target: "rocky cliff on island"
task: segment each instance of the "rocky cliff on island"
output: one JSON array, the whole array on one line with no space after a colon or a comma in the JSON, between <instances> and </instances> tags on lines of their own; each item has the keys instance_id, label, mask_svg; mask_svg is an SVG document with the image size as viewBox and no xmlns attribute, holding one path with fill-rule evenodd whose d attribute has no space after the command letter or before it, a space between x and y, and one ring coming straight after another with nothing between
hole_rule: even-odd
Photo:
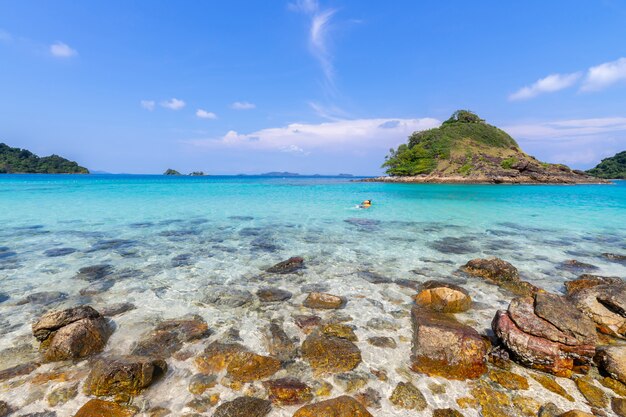
<instances>
[{"instance_id":1,"label":"rocky cliff on island","mask_svg":"<svg viewBox=\"0 0 626 417\"><path fill-rule=\"evenodd\" d=\"M488 124L474 113L464 110L458 110L439 127L413 133L409 138L408 143L391 150L383 165L389 175L365 180L377 182L436 183L452 183L567 184L604 183L608 181L593 177L583 171L573 170L563 164L553 164L542 162L524 152L513 138L501 129Z\"/></svg>"}]
</instances>

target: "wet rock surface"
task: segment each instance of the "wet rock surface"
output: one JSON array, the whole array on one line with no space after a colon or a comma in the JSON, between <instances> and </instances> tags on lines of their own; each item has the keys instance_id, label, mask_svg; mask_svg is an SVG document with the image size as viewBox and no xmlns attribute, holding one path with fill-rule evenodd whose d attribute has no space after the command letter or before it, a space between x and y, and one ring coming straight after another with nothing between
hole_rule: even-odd
<instances>
[{"instance_id":1,"label":"wet rock surface","mask_svg":"<svg viewBox=\"0 0 626 417\"><path fill-rule=\"evenodd\" d=\"M226 287L215 287L207 289L207 294L202 301L205 303L220 307L225 307L234 308L246 305L252 302L254 296L249 291L245 290Z\"/></svg>"},{"instance_id":2,"label":"wet rock surface","mask_svg":"<svg viewBox=\"0 0 626 417\"><path fill-rule=\"evenodd\" d=\"M257 398L244 396L246 397L240 397L228 402L226 402L218 406L213 414L213 417L264 417L272 410L271 402L269 401Z\"/></svg>"},{"instance_id":3,"label":"wet rock surface","mask_svg":"<svg viewBox=\"0 0 626 417\"><path fill-rule=\"evenodd\" d=\"M165 359L182 348L184 343L202 339L208 337L211 333L206 322L199 316L190 316L177 319L165 320L157 325L153 331L148 334L134 346L131 352L132 355L143 356Z\"/></svg>"},{"instance_id":4,"label":"wet rock surface","mask_svg":"<svg viewBox=\"0 0 626 417\"><path fill-rule=\"evenodd\" d=\"M428 308L435 311L446 313L456 313L466 311L470 309L472 302L471 298L466 290L456 285L448 283L436 281L428 281L421 285L419 293L414 298L415 303L420 306Z\"/></svg>"},{"instance_id":5,"label":"wet rock surface","mask_svg":"<svg viewBox=\"0 0 626 417\"><path fill-rule=\"evenodd\" d=\"M122 357L111 357L99 360L94 365L87 379L83 388L84 392L89 395L100 396L119 396L136 395L149 386L167 371L167 365L165 361L161 360L142 357L124 356Z\"/></svg>"},{"instance_id":6,"label":"wet rock surface","mask_svg":"<svg viewBox=\"0 0 626 417\"><path fill-rule=\"evenodd\" d=\"M490 259L475 259L470 261L460 269L471 276L480 277L507 290L516 295L524 296L528 296L537 292L537 288L533 285L520 279L518 270L511 264L499 258L494 258Z\"/></svg>"},{"instance_id":7,"label":"wet rock surface","mask_svg":"<svg viewBox=\"0 0 626 417\"><path fill-rule=\"evenodd\" d=\"M280 405L298 405L308 403L313 399L313 395L309 386L295 378L282 378L264 382L263 385L267 389L269 399L273 404Z\"/></svg>"},{"instance_id":8,"label":"wet rock surface","mask_svg":"<svg viewBox=\"0 0 626 417\"><path fill-rule=\"evenodd\" d=\"M625 384L626 384L626 345L619 346L605 346L598 348L595 360L600 368L610 376L615 379Z\"/></svg>"},{"instance_id":9,"label":"wet rock surface","mask_svg":"<svg viewBox=\"0 0 626 417\"><path fill-rule=\"evenodd\" d=\"M393 391L389 400L395 406L404 409L420 411L424 410L428 406L425 398L419 389L410 383L400 382Z\"/></svg>"},{"instance_id":10,"label":"wet rock surface","mask_svg":"<svg viewBox=\"0 0 626 417\"><path fill-rule=\"evenodd\" d=\"M341 396L336 398L307 405L297 410L293 417L372 417L372 416L363 405L350 396Z\"/></svg>"},{"instance_id":11,"label":"wet rock surface","mask_svg":"<svg viewBox=\"0 0 626 417\"><path fill-rule=\"evenodd\" d=\"M280 361L272 357L260 355L250 352L241 352L234 355L227 367L228 375L236 381L249 382L268 378L277 372L281 367Z\"/></svg>"},{"instance_id":12,"label":"wet rock surface","mask_svg":"<svg viewBox=\"0 0 626 417\"><path fill-rule=\"evenodd\" d=\"M347 300L343 297L330 294L326 293L312 292L307 297L302 304L306 307L314 309L339 309L345 306Z\"/></svg>"},{"instance_id":13,"label":"wet rock surface","mask_svg":"<svg viewBox=\"0 0 626 417\"><path fill-rule=\"evenodd\" d=\"M308 336L302 344L301 351L303 359L309 363L314 372L319 373L337 373L349 371L355 368L361 361L361 353L358 347L352 341L339 337L325 335L319 331L315 331Z\"/></svg>"},{"instance_id":14,"label":"wet rock surface","mask_svg":"<svg viewBox=\"0 0 626 417\"><path fill-rule=\"evenodd\" d=\"M131 417L137 414L137 410L133 408L123 406L114 402L97 399L92 399L80 408L74 416L75 417Z\"/></svg>"},{"instance_id":15,"label":"wet rock surface","mask_svg":"<svg viewBox=\"0 0 626 417\"><path fill-rule=\"evenodd\" d=\"M288 291L277 288L266 287L258 290L256 294L260 301L266 303L279 302L288 300L292 297L292 293Z\"/></svg>"},{"instance_id":16,"label":"wet rock surface","mask_svg":"<svg viewBox=\"0 0 626 417\"><path fill-rule=\"evenodd\" d=\"M226 343L215 341L208 345L202 353L195 358L195 364L199 371L208 374L218 372L227 368L227 367L236 354L249 351L246 347L238 343Z\"/></svg>"},{"instance_id":17,"label":"wet rock surface","mask_svg":"<svg viewBox=\"0 0 626 417\"><path fill-rule=\"evenodd\" d=\"M301 257L292 257L275 265L267 269L266 272L276 274L284 274L293 273L299 270L304 268L304 259Z\"/></svg>"}]
</instances>

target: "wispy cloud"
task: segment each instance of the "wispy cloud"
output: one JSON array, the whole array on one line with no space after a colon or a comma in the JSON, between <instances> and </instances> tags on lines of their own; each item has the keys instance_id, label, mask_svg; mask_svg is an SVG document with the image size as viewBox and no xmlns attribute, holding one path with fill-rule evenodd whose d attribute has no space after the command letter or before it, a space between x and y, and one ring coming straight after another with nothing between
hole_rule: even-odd
<instances>
[{"instance_id":1,"label":"wispy cloud","mask_svg":"<svg viewBox=\"0 0 626 417\"><path fill-rule=\"evenodd\" d=\"M78 52L63 42L58 41L49 46L49 50L52 55L56 57L63 58L69 58L78 54Z\"/></svg>"},{"instance_id":2,"label":"wispy cloud","mask_svg":"<svg viewBox=\"0 0 626 417\"><path fill-rule=\"evenodd\" d=\"M616 83L626 81L626 58L621 58L612 62L608 62L589 68L586 75L580 91L596 91L604 89Z\"/></svg>"},{"instance_id":3,"label":"wispy cloud","mask_svg":"<svg viewBox=\"0 0 626 417\"><path fill-rule=\"evenodd\" d=\"M228 148L251 150L290 152L306 155L316 151L325 152L379 149L383 154L391 147L405 142L408 135L415 131L431 128L439 125L440 121L431 118L413 119L399 119L377 118L368 119L345 120L315 124L294 123L280 127L263 129L247 134L230 131L221 137L183 140L185 144L195 147L207 149Z\"/></svg>"},{"instance_id":4,"label":"wispy cloud","mask_svg":"<svg viewBox=\"0 0 626 417\"><path fill-rule=\"evenodd\" d=\"M167 100L160 102L160 105L165 108L167 108L173 110L178 110L183 108L186 104L184 101L176 98L172 98L169 100Z\"/></svg>"},{"instance_id":5,"label":"wispy cloud","mask_svg":"<svg viewBox=\"0 0 626 417\"><path fill-rule=\"evenodd\" d=\"M309 42L309 46L312 54L318 61L324 74L325 80L330 86L334 85L335 70L334 69L332 57L328 47L329 39L328 33L330 28L331 20L337 10L329 8L327 9L322 9L317 0L300 0L288 5L291 10L303 13L310 17Z\"/></svg>"},{"instance_id":6,"label":"wispy cloud","mask_svg":"<svg viewBox=\"0 0 626 417\"><path fill-rule=\"evenodd\" d=\"M256 109L256 104L245 101L239 102L241 101L237 101L232 103L230 107L235 110L247 110Z\"/></svg>"},{"instance_id":7,"label":"wispy cloud","mask_svg":"<svg viewBox=\"0 0 626 417\"><path fill-rule=\"evenodd\" d=\"M323 105L319 103L315 102L308 102L309 105L319 117L329 120L333 121L337 121L344 120L349 118L349 114L342 109L335 105Z\"/></svg>"},{"instance_id":8,"label":"wispy cloud","mask_svg":"<svg viewBox=\"0 0 626 417\"><path fill-rule=\"evenodd\" d=\"M626 117L607 117L603 118L574 119L512 125L503 127L504 130L514 137L523 139L537 141L535 140L544 141L547 139L568 140L583 136L590 136L618 132L622 132L626 133Z\"/></svg>"},{"instance_id":9,"label":"wispy cloud","mask_svg":"<svg viewBox=\"0 0 626 417\"><path fill-rule=\"evenodd\" d=\"M199 118L204 119L217 119L217 115L215 113L207 111L202 109L198 109L196 112L196 116Z\"/></svg>"},{"instance_id":10,"label":"wispy cloud","mask_svg":"<svg viewBox=\"0 0 626 417\"><path fill-rule=\"evenodd\" d=\"M152 111L154 110L156 102L152 100L141 100L140 103L141 107L147 110Z\"/></svg>"},{"instance_id":11,"label":"wispy cloud","mask_svg":"<svg viewBox=\"0 0 626 417\"><path fill-rule=\"evenodd\" d=\"M0 29L0 42L3 42L8 43L13 41L13 36L8 32L4 30Z\"/></svg>"},{"instance_id":12,"label":"wispy cloud","mask_svg":"<svg viewBox=\"0 0 626 417\"><path fill-rule=\"evenodd\" d=\"M530 86L526 86L517 91L509 96L509 100L513 101L522 100L526 100L537 96L541 94L555 92L573 86L581 77L580 71L575 73L567 74L551 74L544 78L538 80Z\"/></svg>"}]
</instances>

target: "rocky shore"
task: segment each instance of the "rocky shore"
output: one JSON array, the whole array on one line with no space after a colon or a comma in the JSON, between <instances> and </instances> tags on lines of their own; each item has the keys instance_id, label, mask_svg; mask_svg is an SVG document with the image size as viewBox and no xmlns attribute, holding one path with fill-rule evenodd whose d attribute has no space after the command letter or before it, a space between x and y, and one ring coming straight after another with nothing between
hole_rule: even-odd
<instances>
[{"instance_id":1,"label":"rocky shore","mask_svg":"<svg viewBox=\"0 0 626 417\"><path fill-rule=\"evenodd\" d=\"M590 176L581 171L571 171L547 171L527 172L510 170L499 172L484 174L475 174L466 176L460 175L444 175L436 173L412 176L384 176L359 180L363 182L409 183L428 183L451 184L565 184L610 184L610 181Z\"/></svg>"},{"instance_id":2,"label":"rocky shore","mask_svg":"<svg viewBox=\"0 0 626 417\"><path fill-rule=\"evenodd\" d=\"M400 415L431 415L435 417L483 416L539 416L543 417L626 416L626 284L623 279L586 274L566 282L564 294L550 293L521 279L516 267L500 258L472 259L457 270L470 281L486 282L512 297L506 310L493 310L492 332L480 333L464 315L477 307L467 288L441 279L422 282L407 280L392 281L373 274L362 274L371 284L396 286L411 295L412 302L399 302L392 318L372 317L365 326L379 334L362 339L362 329L342 310L354 300L339 294L313 290L305 294L297 310L285 305L295 294L270 284L254 293L225 287L220 293L210 292L203 302L229 309L272 306L292 313L283 320L270 319L265 328L256 329L263 336L264 346L244 345L237 328L211 328L199 314L159 321L148 333L140 334L124 353L112 353L108 346L118 327L127 325L123 316L140 305L114 305L97 310L87 305L45 312L32 326L32 341L40 345L37 357L0 371L0 392L7 393L30 386L30 395L23 401L0 401L0 416L77 417L175 416L263 417L275 410L293 417L359 417L380 415L383 402ZM175 378L185 384L184 392L168 391L170 396L192 395L182 410L169 410L148 394ZM259 278L271 283L278 276L294 276L306 266L304 258L294 257L265 270ZM405 367L387 370L384 359L406 351ZM465 394L456 397L454 407L438 407L452 385ZM43 397L48 407L38 413L19 411ZM563 267L585 270L593 266L572 260ZM390 373L401 375L402 380L391 383Z\"/></svg>"}]
</instances>

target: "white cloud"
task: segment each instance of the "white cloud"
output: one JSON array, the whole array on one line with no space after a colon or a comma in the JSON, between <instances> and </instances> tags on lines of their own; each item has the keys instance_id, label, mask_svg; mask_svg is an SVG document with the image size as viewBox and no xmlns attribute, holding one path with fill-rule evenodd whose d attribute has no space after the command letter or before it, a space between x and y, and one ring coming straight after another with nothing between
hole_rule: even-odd
<instances>
[{"instance_id":1,"label":"white cloud","mask_svg":"<svg viewBox=\"0 0 626 417\"><path fill-rule=\"evenodd\" d=\"M164 101L161 102L160 105L165 108L167 108L173 110L178 110L183 108L186 104L184 101L176 98L172 98L172 99Z\"/></svg>"},{"instance_id":2,"label":"white cloud","mask_svg":"<svg viewBox=\"0 0 626 417\"><path fill-rule=\"evenodd\" d=\"M74 56L78 54L76 50L71 48L70 46L62 42L58 41L50 45L49 49L51 54L56 57L64 58L68 58Z\"/></svg>"},{"instance_id":3,"label":"white cloud","mask_svg":"<svg viewBox=\"0 0 626 417\"><path fill-rule=\"evenodd\" d=\"M622 57L614 61L605 63L589 68L581 88L582 91L596 91L604 89L609 86L622 81L626 81L626 58Z\"/></svg>"},{"instance_id":4,"label":"white cloud","mask_svg":"<svg viewBox=\"0 0 626 417\"><path fill-rule=\"evenodd\" d=\"M544 78L538 80L530 86L526 86L517 91L509 96L509 100L513 101L522 100L526 100L537 96L541 94L555 92L572 86L581 76L580 71L575 73L567 74L551 74Z\"/></svg>"},{"instance_id":5,"label":"white cloud","mask_svg":"<svg viewBox=\"0 0 626 417\"><path fill-rule=\"evenodd\" d=\"M542 141L547 139L568 140L583 136L592 136L617 132L626 132L626 117L607 117L603 118L575 119L513 125L501 127L507 132L515 138L524 139L534 141Z\"/></svg>"},{"instance_id":6,"label":"white cloud","mask_svg":"<svg viewBox=\"0 0 626 417\"><path fill-rule=\"evenodd\" d=\"M196 115L198 118L205 119L216 119L217 117L217 115L215 113L206 111L207 110L199 109L196 111Z\"/></svg>"},{"instance_id":7,"label":"white cloud","mask_svg":"<svg viewBox=\"0 0 626 417\"><path fill-rule=\"evenodd\" d=\"M368 149L379 149L383 154L390 148L406 142L408 136L415 131L427 129L438 126L441 122L433 118L411 119L399 119L377 118L371 119L343 120L316 124L294 123L281 127L264 129L246 134L230 131L223 136L218 138L191 139L182 142L195 147L208 149L225 148L249 150L292 152L306 154L316 151L328 152L339 151L364 151Z\"/></svg>"},{"instance_id":8,"label":"white cloud","mask_svg":"<svg viewBox=\"0 0 626 417\"><path fill-rule=\"evenodd\" d=\"M241 102L237 101L231 104L231 108L237 110L245 110L256 109L256 104L245 101Z\"/></svg>"},{"instance_id":9,"label":"white cloud","mask_svg":"<svg viewBox=\"0 0 626 417\"><path fill-rule=\"evenodd\" d=\"M140 105L141 103L141 107L147 110L152 111L154 110L156 102L152 100L141 100Z\"/></svg>"}]
</instances>

